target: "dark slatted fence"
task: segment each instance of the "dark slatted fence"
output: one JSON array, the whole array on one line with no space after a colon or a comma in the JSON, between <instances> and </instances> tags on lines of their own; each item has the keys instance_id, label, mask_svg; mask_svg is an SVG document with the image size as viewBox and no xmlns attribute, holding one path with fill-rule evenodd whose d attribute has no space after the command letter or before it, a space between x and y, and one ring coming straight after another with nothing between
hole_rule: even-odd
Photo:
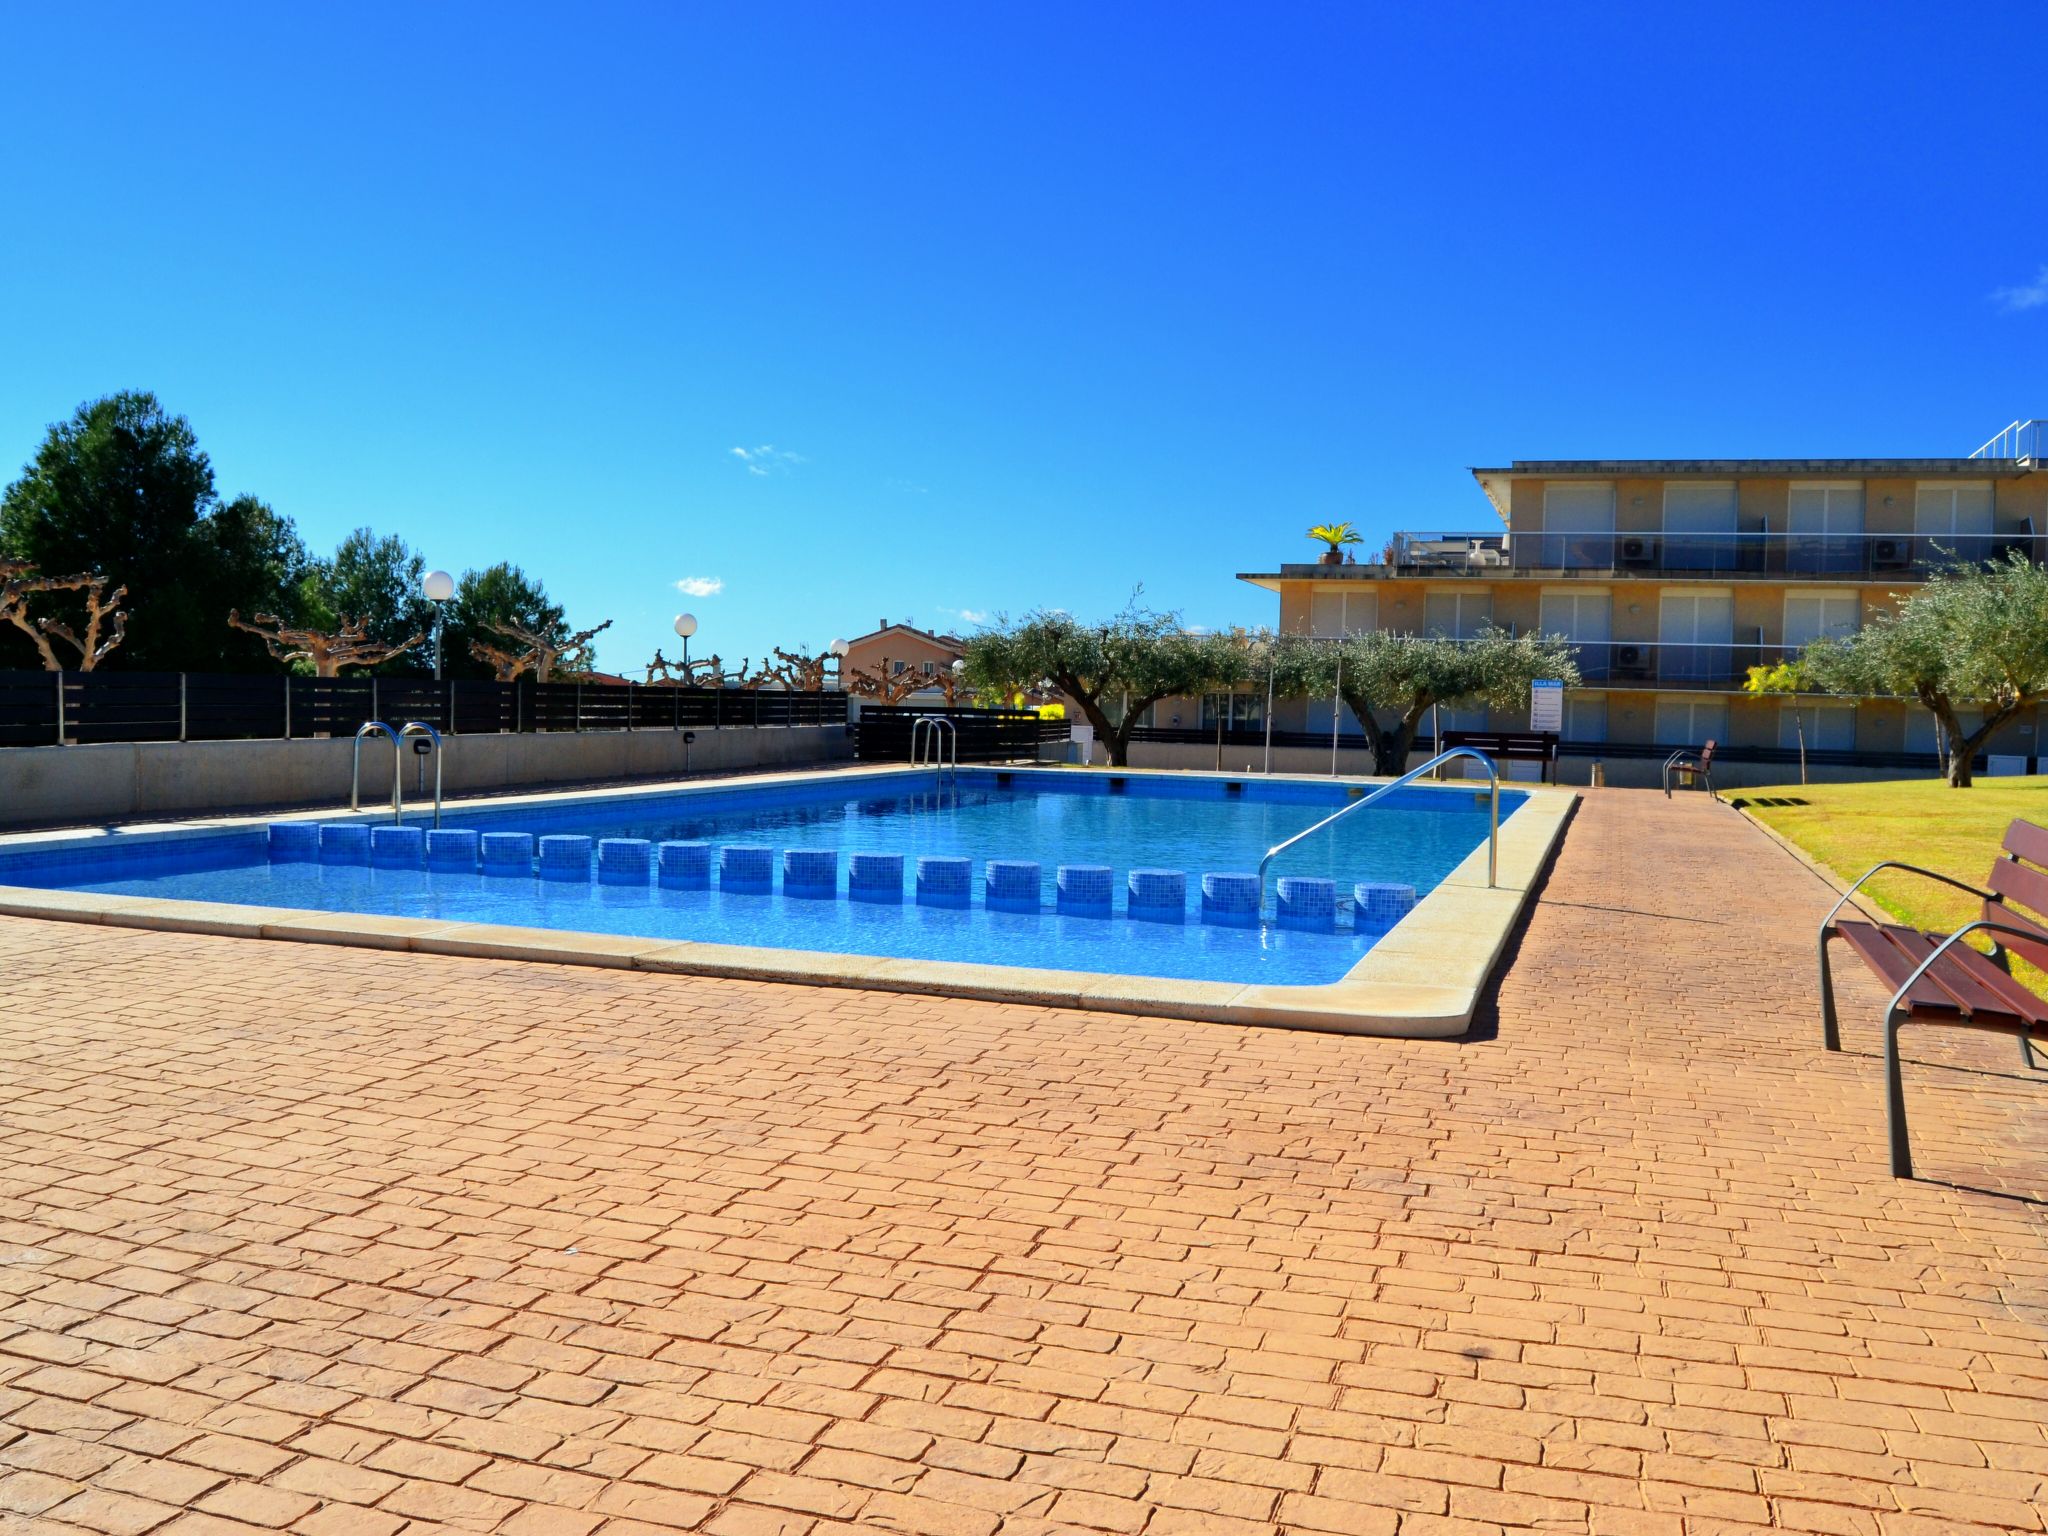
<instances>
[{"instance_id":1,"label":"dark slatted fence","mask_svg":"<svg viewBox=\"0 0 2048 1536\"><path fill-rule=\"evenodd\" d=\"M1032 711L919 708L915 707L863 705L856 724L856 758L879 762L908 762L915 720L934 716L951 722L958 734L957 749L959 762L1036 760L1041 742L1065 741L1070 730L1065 720L1044 720Z\"/></svg>"},{"instance_id":2,"label":"dark slatted fence","mask_svg":"<svg viewBox=\"0 0 2048 1536\"><path fill-rule=\"evenodd\" d=\"M446 734L844 726L848 707L845 694L702 689L663 685L445 680L405 676L325 678L252 674L0 671L0 747L73 743L298 738L353 735L364 722L378 719L396 727L419 720Z\"/></svg>"}]
</instances>

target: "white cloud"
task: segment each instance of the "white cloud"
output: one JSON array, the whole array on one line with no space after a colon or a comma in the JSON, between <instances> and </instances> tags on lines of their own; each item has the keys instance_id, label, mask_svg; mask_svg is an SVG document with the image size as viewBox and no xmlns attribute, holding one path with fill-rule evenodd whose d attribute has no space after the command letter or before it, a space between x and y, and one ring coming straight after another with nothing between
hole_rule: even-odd
<instances>
[{"instance_id":1,"label":"white cloud","mask_svg":"<svg viewBox=\"0 0 2048 1536\"><path fill-rule=\"evenodd\" d=\"M735 446L728 453L744 464L750 474L764 477L806 462L803 455L790 451L776 449L771 443L753 447Z\"/></svg>"},{"instance_id":2,"label":"white cloud","mask_svg":"<svg viewBox=\"0 0 2048 1536\"><path fill-rule=\"evenodd\" d=\"M971 625L985 625L991 620L991 614L987 611L964 607L949 607L938 605L939 612Z\"/></svg>"},{"instance_id":3,"label":"white cloud","mask_svg":"<svg viewBox=\"0 0 2048 1536\"><path fill-rule=\"evenodd\" d=\"M2032 283L1995 289L1991 297L2000 308L2009 312L2023 311L2048 306L2048 264L2039 269Z\"/></svg>"},{"instance_id":4,"label":"white cloud","mask_svg":"<svg viewBox=\"0 0 2048 1536\"><path fill-rule=\"evenodd\" d=\"M702 598L720 595L724 589L725 584L722 578L695 576L678 579L674 584L675 589L683 595Z\"/></svg>"}]
</instances>

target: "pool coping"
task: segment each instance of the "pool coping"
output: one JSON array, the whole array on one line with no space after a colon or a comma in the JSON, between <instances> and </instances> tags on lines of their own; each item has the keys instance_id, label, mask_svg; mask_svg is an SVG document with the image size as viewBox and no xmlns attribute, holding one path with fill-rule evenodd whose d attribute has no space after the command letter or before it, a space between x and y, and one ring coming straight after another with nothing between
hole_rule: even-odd
<instances>
[{"instance_id":1,"label":"pool coping","mask_svg":"<svg viewBox=\"0 0 2048 1536\"><path fill-rule=\"evenodd\" d=\"M0 885L0 915L273 940L338 944L431 954L638 969L650 972L845 987L1347 1033L1420 1038L1464 1034L1484 988L1561 837L1579 795L1576 790L1503 781L1528 799L1499 829L1497 885L1489 889L1483 842L1335 983L1295 986L1189 980L718 944L592 932L166 899ZM447 807L493 808L723 792L768 785L902 776L904 764L781 773L451 801ZM284 821L383 820L388 806L354 813L314 810L192 822L29 832L0 836L0 850L101 847L110 839L230 836ZM1021 775L1086 773L1106 777L1330 784L1327 776L991 764L972 768ZM1424 792L1475 793L1473 782L1453 780ZM1343 784L1368 789L1386 780L1345 777Z\"/></svg>"}]
</instances>

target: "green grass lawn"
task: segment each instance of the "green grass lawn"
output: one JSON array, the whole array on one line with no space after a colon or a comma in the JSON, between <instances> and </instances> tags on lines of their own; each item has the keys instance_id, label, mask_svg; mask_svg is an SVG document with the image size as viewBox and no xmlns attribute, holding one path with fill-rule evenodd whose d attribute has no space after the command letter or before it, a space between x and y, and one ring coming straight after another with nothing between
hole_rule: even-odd
<instances>
[{"instance_id":1,"label":"green grass lawn","mask_svg":"<svg viewBox=\"0 0 2048 1536\"><path fill-rule=\"evenodd\" d=\"M1958 790L1931 776L1924 779L1743 789L1726 797L1849 882L1885 858L1904 859L1980 885L1999 849L2006 825L2016 817L2048 826L2048 776L1979 779L1972 788ZM1877 904L1901 920L1928 930L1949 931L1979 914L1979 901L1967 893L1908 875L1887 871L1864 888ZM2038 991L2048 990L2040 973L2016 964L2015 971Z\"/></svg>"}]
</instances>

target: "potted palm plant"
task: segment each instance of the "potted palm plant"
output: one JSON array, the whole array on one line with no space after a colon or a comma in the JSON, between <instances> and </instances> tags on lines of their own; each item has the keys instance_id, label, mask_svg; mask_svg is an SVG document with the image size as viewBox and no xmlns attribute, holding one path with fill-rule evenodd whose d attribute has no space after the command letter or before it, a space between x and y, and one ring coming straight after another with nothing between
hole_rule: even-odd
<instances>
[{"instance_id":1,"label":"potted palm plant","mask_svg":"<svg viewBox=\"0 0 2048 1536\"><path fill-rule=\"evenodd\" d=\"M1318 562L1325 565L1340 565L1343 561L1343 545L1360 543L1360 538L1349 522L1331 525L1317 525L1308 530L1308 537L1329 546Z\"/></svg>"}]
</instances>

